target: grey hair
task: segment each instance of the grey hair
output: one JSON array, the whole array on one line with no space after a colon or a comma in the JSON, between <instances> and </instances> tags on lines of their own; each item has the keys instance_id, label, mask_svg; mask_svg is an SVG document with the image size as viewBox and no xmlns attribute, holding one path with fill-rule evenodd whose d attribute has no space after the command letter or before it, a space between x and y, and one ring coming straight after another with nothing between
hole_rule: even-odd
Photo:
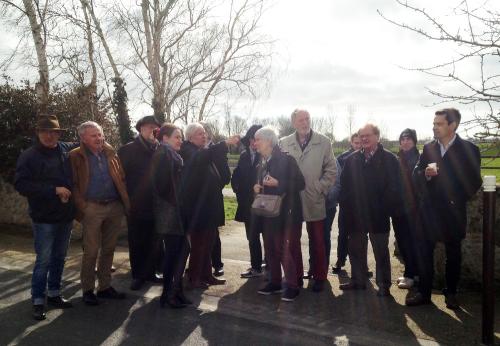
<instances>
[{"instance_id":1,"label":"grey hair","mask_svg":"<svg viewBox=\"0 0 500 346\"><path fill-rule=\"evenodd\" d=\"M93 121L86 121L78 126L77 129L79 136L82 137L82 136L88 128L97 128L103 135L103 130L101 126L97 123Z\"/></svg>"},{"instance_id":2,"label":"grey hair","mask_svg":"<svg viewBox=\"0 0 500 346\"><path fill-rule=\"evenodd\" d=\"M278 137L275 130L271 127L267 126L261 128L255 133L254 138L258 138L262 140L266 140L271 142L271 145L273 148L277 146L279 142Z\"/></svg>"},{"instance_id":3,"label":"grey hair","mask_svg":"<svg viewBox=\"0 0 500 346\"><path fill-rule=\"evenodd\" d=\"M307 114L309 117L309 118L311 117L309 112L307 110L298 108L294 110L291 115L291 122L293 123L297 115L302 112Z\"/></svg>"},{"instance_id":4,"label":"grey hair","mask_svg":"<svg viewBox=\"0 0 500 346\"><path fill-rule=\"evenodd\" d=\"M193 123L191 123L187 125L184 131L184 132L186 139L187 140L189 141L196 131L200 129L204 129L203 125L197 122Z\"/></svg>"}]
</instances>

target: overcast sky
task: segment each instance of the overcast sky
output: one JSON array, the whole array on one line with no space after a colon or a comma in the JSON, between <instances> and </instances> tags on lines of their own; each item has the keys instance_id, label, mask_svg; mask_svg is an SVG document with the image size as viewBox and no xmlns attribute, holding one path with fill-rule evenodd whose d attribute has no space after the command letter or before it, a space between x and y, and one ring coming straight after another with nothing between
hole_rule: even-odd
<instances>
[{"instance_id":1,"label":"overcast sky","mask_svg":"<svg viewBox=\"0 0 500 346\"><path fill-rule=\"evenodd\" d=\"M451 87L440 80L415 72L404 70L400 66L416 67L443 61L450 57L454 50L440 44L429 42L415 34L399 28L387 22L378 15L377 9L381 10L385 16L406 22L418 24L423 23L391 0L315 0L306 2L302 0L282 0L276 2L266 15L263 28L278 40L277 47L281 57L279 67L283 73L274 81L270 97L257 102L251 110L254 117L266 117L280 115L289 115L296 106L306 107L313 116L327 114L329 108L338 116L335 134L339 139L347 135L346 119L348 104L356 107L356 126L371 121L380 125L389 138L397 138L402 129L409 127L415 128L420 138L432 136L433 113L438 106L432 107L433 101L439 101L426 91L426 87L447 90ZM443 0L435 1L418 0L413 2L438 14L449 13L452 5L456 5L458 1ZM455 105L463 111L464 117L470 116L471 109ZM450 17L444 21L454 21Z\"/></svg>"},{"instance_id":2,"label":"overcast sky","mask_svg":"<svg viewBox=\"0 0 500 346\"><path fill-rule=\"evenodd\" d=\"M262 30L276 40L276 56L274 60L272 89L268 95L256 101L240 100L233 108L235 114L249 118L266 118L283 115L288 116L297 107L307 108L313 117L333 112L338 117L334 134L338 139L347 136L346 118L348 105L356 108L355 121L357 128L368 121L378 124L387 137L396 138L405 127L415 128L420 138L431 137L433 113L439 106L432 106L433 102L440 101L427 93L426 88L432 88L450 92L453 86L433 77L403 69L399 66L416 67L447 61L454 53L453 49L440 43L430 42L419 36L388 23L377 12L377 8L387 16L403 22L421 25L422 21L391 0L269 0L270 8L263 17ZM441 17L445 13L450 13L452 6L459 4L459 0L413 0L415 4L429 9L443 20L458 26L460 21L451 17ZM152 112L148 105L139 105L133 94L129 97L133 120ZM2 28L4 40L0 52L3 56L16 41L13 33ZM472 111L470 107L455 105L461 110L464 118L470 117ZM475 66L465 66L465 72L473 75ZM12 71L14 77L20 71ZM36 74L31 73L31 78L36 78Z\"/></svg>"}]
</instances>

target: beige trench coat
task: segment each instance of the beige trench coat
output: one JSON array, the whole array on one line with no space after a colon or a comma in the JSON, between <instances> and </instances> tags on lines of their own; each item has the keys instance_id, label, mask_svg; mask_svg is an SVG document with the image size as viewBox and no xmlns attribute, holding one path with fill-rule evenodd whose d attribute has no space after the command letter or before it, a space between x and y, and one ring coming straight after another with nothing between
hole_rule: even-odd
<instances>
[{"instance_id":1,"label":"beige trench coat","mask_svg":"<svg viewBox=\"0 0 500 346\"><path fill-rule=\"evenodd\" d=\"M302 205L303 215L305 221L317 221L322 220L326 217L325 200L330 188L335 182L337 172L336 165L336 161L332 149L331 141L325 136L319 133L313 131L310 141L304 151L302 151L299 144L295 133L281 139L280 144L282 150L288 153L295 158L305 179L306 184L306 188L300 193Z\"/></svg>"}]
</instances>

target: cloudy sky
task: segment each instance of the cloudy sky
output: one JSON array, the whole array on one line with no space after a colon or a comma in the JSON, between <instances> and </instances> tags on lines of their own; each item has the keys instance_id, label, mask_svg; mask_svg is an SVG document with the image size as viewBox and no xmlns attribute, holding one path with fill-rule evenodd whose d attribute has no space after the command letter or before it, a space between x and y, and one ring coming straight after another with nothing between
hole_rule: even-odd
<instances>
[{"instance_id":1,"label":"cloudy sky","mask_svg":"<svg viewBox=\"0 0 500 346\"><path fill-rule=\"evenodd\" d=\"M440 80L415 72L404 70L400 66L415 67L442 62L455 53L450 47L427 41L415 34L399 28L387 22L376 12L378 8L385 16L408 23L423 24L419 19L391 0L314 0L306 2L302 0L283 0L275 2L265 17L263 28L278 40L277 46L280 57L278 67L282 71L275 80L269 97L259 101L252 107L240 103L241 108L249 107L254 117L266 117L280 115L288 115L298 106L308 108L313 116L328 114L331 109L337 116L337 124L334 132L338 139L347 135L346 119L348 106L353 105L356 110L355 120L358 126L368 121L377 123L390 138L397 138L402 129L413 126L421 138L431 136L433 113L438 106L431 106L437 100L426 91L426 87L449 91L452 86ZM413 2L439 15L449 12L458 1L443 0L437 1L418 0ZM441 17L452 25L458 25L457 19ZM470 116L471 109L461 106L465 117Z\"/></svg>"},{"instance_id":2,"label":"cloudy sky","mask_svg":"<svg viewBox=\"0 0 500 346\"><path fill-rule=\"evenodd\" d=\"M269 8L263 18L262 30L276 40L273 81L269 95L256 101L241 100L232 107L236 114L255 119L284 115L288 116L294 108L301 107L308 109L313 117L317 115L335 114L337 119L334 134L338 139L347 136L346 120L348 107L355 109L355 125L359 127L368 121L378 124L387 137L396 138L405 127L415 128L420 138L431 137L433 113L439 106L432 106L438 100L427 93L426 88L451 92L456 90L452 84L420 73L406 70L400 67L421 67L446 61L456 54L453 47L436 42L430 42L415 34L397 27L384 20L376 11L381 10L385 16L417 26L426 24L414 14L405 10L393 0L268 0ZM426 8L442 20L455 27L463 24L459 18L443 15L450 13L460 0L413 0L414 4ZM150 106L134 102L134 95L130 95L130 105L134 120L152 112ZM0 52L4 57L16 42L15 33L0 28L4 41ZM470 117L472 113L471 106L455 105L462 111L464 118ZM476 66L462 66L463 72L473 77ZM24 74L17 79L28 77ZM37 74L30 73L33 79ZM21 73L13 70L14 75Z\"/></svg>"}]
</instances>

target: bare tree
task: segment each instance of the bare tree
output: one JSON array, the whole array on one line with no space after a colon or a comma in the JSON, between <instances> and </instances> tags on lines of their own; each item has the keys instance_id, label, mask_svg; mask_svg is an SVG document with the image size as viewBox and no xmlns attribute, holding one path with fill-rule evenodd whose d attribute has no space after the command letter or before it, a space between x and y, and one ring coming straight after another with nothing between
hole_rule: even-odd
<instances>
[{"instance_id":1,"label":"bare tree","mask_svg":"<svg viewBox=\"0 0 500 346\"><path fill-rule=\"evenodd\" d=\"M42 4L38 1L28 0L16 1L0 0L2 16L9 18L14 10L16 19L14 20L17 25L20 22L28 21L32 37L32 42L36 51L37 63L37 68L39 76L39 80L36 84L37 101L38 105L38 111L40 115L47 114L50 88L49 87L49 65L47 59L48 21L49 4L48 0Z\"/></svg>"},{"instance_id":2,"label":"bare tree","mask_svg":"<svg viewBox=\"0 0 500 346\"><path fill-rule=\"evenodd\" d=\"M351 104L347 106L347 108L346 127L350 138L356 129L355 128L356 124L355 123L355 115L357 110L355 105Z\"/></svg>"},{"instance_id":3,"label":"bare tree","mask_svg":"<svg viewBox=\"0 0 500 346\"><path fill-rule=\"evenodd\" d=\"M473 6L471 0L460 0L450 15L458 20L459 24L453 25L426 9L417 6L406 0L395 0L397 4L414 16L415 21L423 20L423 24L417 25L390 18L379 11L380 15L389 22L401 28L415 33L425 39L452 44L456 52L455 56L446 57L433 65L408 69L419 71L435 77L450 81L462 91L456 92L457 88L444 90L428 89L430 93L440 99L436 104L451 102L456 102L473 107L478 106L479 110L473 110L473 119L464 122L466 130L479 139L493 139L498 146L500 135L500 121L498 105L500 101L500 74L498 70L498 60L500 56L500 14L495 2L480 2L478 6ZM476 78L472 78L465 73L464 66L476 66Z\"/></svg>"},{"instance_id":4,"label":"bare tree","mask_svg":"<svg viewBox=\"0 0 500 346\"><path fill-rule=\"evenodd\" d=\"M161 119L172 121L179 119L186 121L196 115L196 120L203 120L214 103L214 99L237 94L256 95L262 81L268 82L271 57L270 49L272 42L259 32L258 27L264 9L262 0L230 1L226 23L215 21L211 15L214 9L207 1L178 1L172 0L164 2L144 0L140 3L141 11L121 5L114 8L115 20L124 44L130 44L132 53L128 57L126 65L142 83L147 91L144 95L151 95L151 104L155 114Z\"/></svg>"}]
</instances>

